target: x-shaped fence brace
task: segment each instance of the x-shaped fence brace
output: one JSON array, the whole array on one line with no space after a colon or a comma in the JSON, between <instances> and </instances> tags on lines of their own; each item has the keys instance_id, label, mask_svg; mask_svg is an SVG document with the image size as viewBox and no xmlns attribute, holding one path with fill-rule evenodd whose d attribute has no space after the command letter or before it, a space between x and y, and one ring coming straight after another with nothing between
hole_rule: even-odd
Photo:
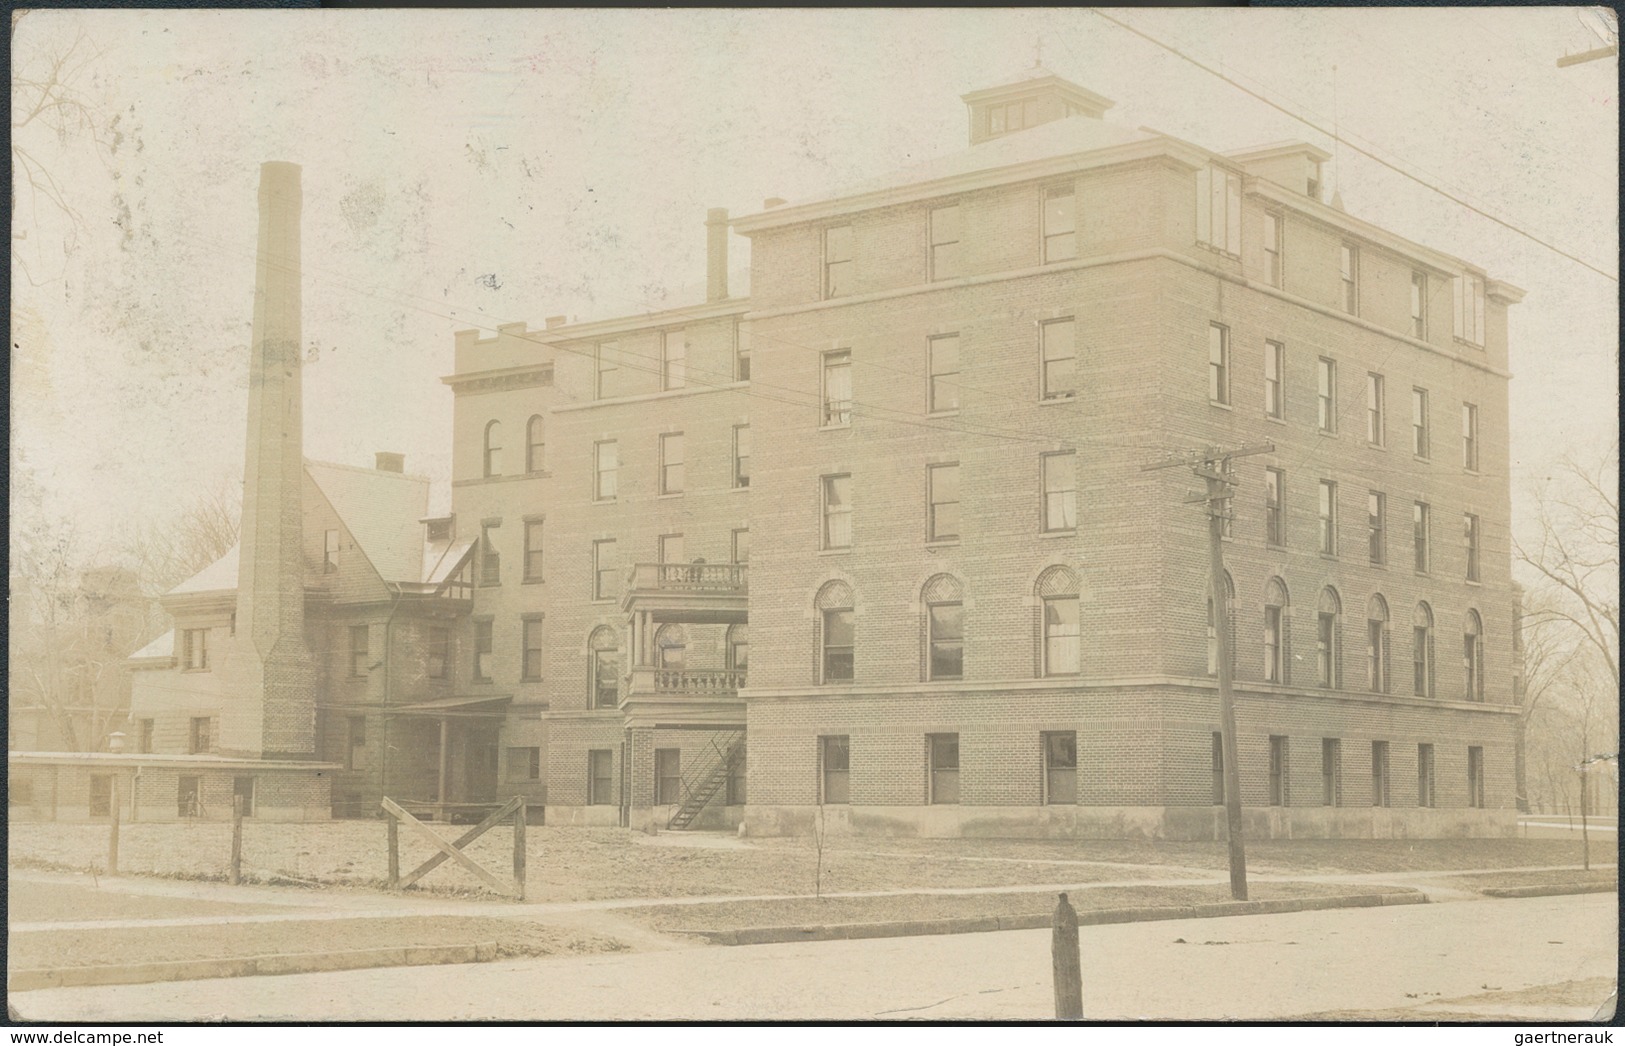
<instances>
[{"instance_id":1,"label":"x-shaped fence brace","mask_svg":"<svg viewBox=\"0 0 1625 1046\"><path fill-rule=\"evenodd\" d=\"M389 873L388 886L392 889L406 889L449 859L458 863L498 893L524 900L525 856L525 802L523 796L516 796L494 811L478 824L453 841L447 841L427 825L387 797L382 800L382 806L388 816ZM506 883L472 860L461 850L486 832L510 817L514 817L513 883ZM403 877L399 872L398 825L403 823L416 831L440 851Z\"/></svg>"}]
</instances>

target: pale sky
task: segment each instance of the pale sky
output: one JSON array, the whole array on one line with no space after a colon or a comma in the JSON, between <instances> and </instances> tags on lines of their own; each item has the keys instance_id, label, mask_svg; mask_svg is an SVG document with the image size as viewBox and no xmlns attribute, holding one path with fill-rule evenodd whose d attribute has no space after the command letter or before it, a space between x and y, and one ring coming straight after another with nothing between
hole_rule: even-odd
<instances>
[{"instance_id":1,"label":"pale sky","mask_svg":"<svg viewBox=\"0 0 1625 1046\"><path fill-rule=\"evenodd\" d=\"M1617 284L1422 187L1090 11L79 11L30 11L13 36L14 75L27 77L81 36L71 80L117 147L98 153L83 137L29 124L16 141L58 184L79 225L19 183L13 273L12 465L34 468L39 492L13 502L13 518L75 519L89 547L114 542L129 519L160 515L241 472L259 163L276 158L304 165L305 341L318 352L305 371L306 455L368 466L375 450L404 451L410 470L449 480L452 332L547 317L633 313L676 303L667 292L704 281L705 208L751 213L770 195L795 200L965 146L964 92L1006 81L1033 61L1036 39L1048 68L1118 103L1108 117L1222 150L1302 138L1336 154L1327 176L1351 214L1469 262L1529 292L1510 315L1515 516L1529 484L1566 452L1600 449L1617 429ZM1110 13L1268 97L1610 274L1618 275L1616 60L1557 68L1558 57L1596 47L1608 13L1585 8L1124 10ZM748 243L734 237L735 265L744 264Z\"/></svg>"}]
</instances>

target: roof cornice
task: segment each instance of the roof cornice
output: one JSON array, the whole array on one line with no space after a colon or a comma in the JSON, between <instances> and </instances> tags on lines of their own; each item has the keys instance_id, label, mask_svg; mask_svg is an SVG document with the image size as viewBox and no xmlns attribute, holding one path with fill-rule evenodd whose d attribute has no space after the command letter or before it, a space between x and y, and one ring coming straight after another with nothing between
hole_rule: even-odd
<instances>
[{"instance_id":1,"label":"roof cornice","mask_svg":"<svg viewBox=\"0 0 1625 1046\"><path fill-rule=\"evenodd\" d=\"M1458 276L1471 267L1461 260L1412 241L1301 194L1261 178L1249 178L1248 193L1295 211L1299 214L1419 263L1440 275L1451 277Z\"/></svg>"}]
</instances>

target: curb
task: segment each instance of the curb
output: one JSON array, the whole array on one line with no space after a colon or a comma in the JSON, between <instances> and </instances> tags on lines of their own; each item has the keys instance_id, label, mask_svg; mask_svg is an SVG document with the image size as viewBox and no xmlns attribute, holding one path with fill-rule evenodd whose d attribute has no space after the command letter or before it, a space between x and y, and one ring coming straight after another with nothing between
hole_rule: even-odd
<instances>
[{"instance_id":1,"label":"curb","mask_svg":"<svg viewBox=\"0 0 1625 1046\"><path fill-rule=\"evenodd\" d=\"M701 937L713 944L732 946L778 943L969 933L1051 928L1054 917L1048 913L1014 916L951 918L946 919L749 928L719 931L694 930L672 931ZM1354 907L1370 907L1427 903L1426 896L1418 892L1388 892L1337 897L1305 898L1227 902L1188 906L1141 907L1078 911L1078 926L1260 914L1274 914Z\"/></svg>"},{"instance_id":2,"label":"curb","mask_svg":"<svg viewBox=\"0 0 1625 1046\"><path fill-rule=\"evenodd\" d=\"M13 970L8 975L8 990L15 992L52 988L154 983L172 981L337 971L382 967L452 964L493 961L497 953L496 941L465 945L413 946L205 960L187 960L134 964Z\"/></svg>"},{"instance_id":3,"label":"curb","mask_svg":"<svg viewBox=\"0 0 1625 1046\"><path fill-rule=\"evenodd\" d=\"M1478 892L1490 897L1507 899L1617 892L1619 884L1615 881L1606 883L1577 883L1513 887L1481 888Z\"/></svg>"}]
</instances>

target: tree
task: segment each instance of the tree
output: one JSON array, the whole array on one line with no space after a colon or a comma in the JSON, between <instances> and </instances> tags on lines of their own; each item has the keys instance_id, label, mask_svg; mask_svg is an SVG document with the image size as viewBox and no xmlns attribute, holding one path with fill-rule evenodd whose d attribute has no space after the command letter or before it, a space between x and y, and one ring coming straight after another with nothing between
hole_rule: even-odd
<instances>
[{"instance_id":1,"label":"tree","mask_svg":"<svg viewBox=\"0 0 1625 1046\"><path fill-rule=\"evenodd\" d=\"M1537 714L1550 706L1552 697L1564 684L1576 661L1576 654L1570 632L1560 620L1540 612L1531 613L1525 608L1521 638L1521 677L1517 697L1519 707L1515 753L1515 781L1517 810L1523 813L1531 812L1527 751L1533 723Z\"/></svg>"},{"instance_id":2,"label":"tree","mask_svg":"<svg viewBox=\"0 0 1625 1046\"><path fill-rule=\"evenodd\" d=\"M143 590L155 598L217 561L238 541L240 522L240 484L228 481L222 481L196 495L183 511L168 519L151 521L126 542L122 558L133 564L141 578Z\"/></svg>"}]
</instances>

